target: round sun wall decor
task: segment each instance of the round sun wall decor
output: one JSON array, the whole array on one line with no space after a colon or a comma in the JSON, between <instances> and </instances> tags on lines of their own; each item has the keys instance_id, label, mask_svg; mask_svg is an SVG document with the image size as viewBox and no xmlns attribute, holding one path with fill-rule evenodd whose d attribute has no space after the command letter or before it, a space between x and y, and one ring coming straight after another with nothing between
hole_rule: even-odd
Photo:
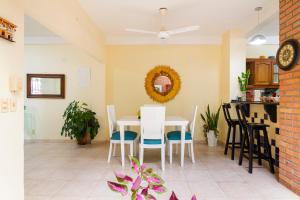
<instances>
[{"instance_id":1,"label":"round sun wall decor","mask_svg":"<svg viewBox=\"0 0 300 200\"><path fill-rule=\"evenodd\" d=\"M164 103L169 101L173 99L178 93L180 89L181 85L181 81L179 76L177 72L169 66L163 65L159 65L154 68L148 72L146 77L145 80L145 89L149 97L156 101L160 103Z\"/></svg>"}]
</instances>

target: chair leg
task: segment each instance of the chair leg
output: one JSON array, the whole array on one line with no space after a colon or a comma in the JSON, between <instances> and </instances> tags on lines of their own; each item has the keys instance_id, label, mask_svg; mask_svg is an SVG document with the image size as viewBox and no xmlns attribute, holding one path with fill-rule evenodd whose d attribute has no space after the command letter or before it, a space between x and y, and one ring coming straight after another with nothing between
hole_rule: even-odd
<instances>
[{"instance_id":1,"label":"chair leg","mask_svg":"<svg viewBox=\"0 0 300 200\"><path fill-rule=\"evenodd\" d=\"M227 137L225 146L224 155L227 155L228 148L230 136L231 131L231 127L229 124L228 128Z\"/></svg>"},{"instance_id":2,"label":"chair leg","mask_svg":"<svg viewBox=\"0 0 300 200\"><path fill-rule=\"evenodd\" d=\"M258 164L261 165L262 165L261 152L261 147L260 134L259 130L256 130L255 135L256 133L257 142L257 146L258 160Z\"/></svg>"},{"instance_id":3,"label":"chair leg","mask_svg":"<svg viewBox=\"0 0 300 200\"><path fill-rule=\"evenodd\" d=\"M132 157L133 156L134 142L133 140L131 144L130 142L130 156Z\"/></svg>"},{"instance_id":4,"label":"chair leg","mask_svg":"<svg viewBox=\"0 0 300 200\"><path fill-rule=\"evenodd\" d=\"M190 143L191 155L192 159L192 163L195 163L194 153L193 140L191 144Z\"/></svg>"},{"instance_id":5,"label":"chair leg","mask_svg":"<svg viewBox=\"0 0 300 200\"><path fill-rule=\"evenodd\" d=\"M236 129L236 125L234 125L233 130L232 142L232 146L231 151L232 149L231 156L231 160L235 160L234 159L235 154L234 156L235 153L235 143Z\"/></svg>"},{"instance_id":6,"label":"chair leg","mask_svg":"<svg viewBox=\"0 0 300 200\"><path fill-rule=\"evenodd\" d=\"M139 152L139 159L141 166L143 164L143 160L144 148L141 146L140 145Z\"/></svg>"},{"instance_id":7,"label":"chair leg","mask_svg":"<svg viewBox=\"0 0 300 200\"><path fill-rule=\"evenodd\" d=\"M248 172L251 173L252 173L253 167L253 153L254 143L253 130L251 127L249 131L250 135L250 139L249 150L249 167Z\"/></svg>"},{"instance_id":8,"label":"chair leg","mask_svg":"<svg viewBox=\"0 0 300 200\"><path fill-rule=\"evenodd\" d=\"M171 165L172 163L172 152L173 154L172 149L173 144L169 142L169 160Z\"/></svg>"},{"instance_id":9,"label":"chair leg","mask_svg":"<svg viewBox=\"0 0 300 200\"><path fill-rule=\"evenodd\" d=\"M187 144L188 154L189 158L191 158L191 145L189 143L185 143Z\"/></svg>"},{"instance_id":10,"label":"chair leg","mask_svg":"<svg viewBox=\"0 0 300 200\"><path fill-rule=\"evenodd\" d=\"M243 130L241 125L239 123L239 127L240 139L240 147L242 144Z\"/></svg>"},{"instance_id":11,"label":"chair leg","mask_svg":"<svg viewBox=\"0 0 300 200\"><path fill-rule=\"evenodd\" d=\"M167 139L166 146L166 153L168 157L169 155L169 141Z\"/></svg>"},{"instance_id":12,"label":"chair leg","mask_svg":"<svg viewBox=\"0 0 300 200\"><path fill-rule=\"evenodd\" d=\"M163 145L161 149L161 161L162 171L166 170L165 169L165 145Z\"/></svg>"},{"instance_id":13,"label":"chair leg","mask_svg":"<svg viewBox=\"0 0 300 200\"><path fill-rule=\"evenodd\" d=\"M137 142L135 141L133 141L133 155L136 156L137 152Z\"/></svg>"},{"instance_id":14,"label":"chair leg","mask_svg":"<svg viewBox=\"0 0 300 200\"><path fill-rule=\"evenodd\" d=\"M115 158L116 154L116 150L117 144L115 144L117 143L113 144L113 155Z\"/></svg>"},{"instance_id":15,"label":"chair leg","mask_svg":"<svg viewBox=\"0 0 300 200\"><path fill-rule=\"evenodd\" d=\"M263 131L264 132L265 148L266 148L269 159L269 164L271 173L274 173L275 172L274 167L272 156L270 143L269 142L268 136L266 128L264 128Z\"/></svg>"},{"instance_id":16,"label":"chair leg","mask_svg":"<svg viewBox=\"0 0 300 200\"><path fill-rule=\"evenodd\" d=\"M110 163L112 151L112 144L110 141L109 149L108 158L107 162Z\"/></svg>"},{"instance_id":17,"label":"chair leg","mask_svg":"<svg viewBox=\"0 0 300 200\"><path fill-rule=\"evenodd\" d=\"M243 137L242 138L242 142L240 151L239 160L239 165L242 165L243 158L244 154L244 150L247 136L248 135L248 131L246 132L245 130Z\"/></svg>"},{"instance_id":18,"label":"chair leg","mask_svg":"<svg viewBox=\"0 0 300 200\"><path fill-rule=\"evenodd\" d=\"M178 155L178 151L179 147L178 149L178 144L175 144L176 148L176 155Z\"/></svg>"}]
</instances>

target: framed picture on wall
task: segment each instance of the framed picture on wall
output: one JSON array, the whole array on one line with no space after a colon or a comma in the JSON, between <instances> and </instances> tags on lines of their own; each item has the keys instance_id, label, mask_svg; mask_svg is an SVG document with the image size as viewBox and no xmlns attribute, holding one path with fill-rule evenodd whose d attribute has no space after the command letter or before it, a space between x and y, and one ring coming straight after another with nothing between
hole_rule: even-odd
<instances>
[{"instance_id":1,"label":"framed picture on wall","mask_svg":"<svg viewBox=\"0 0 300 200\"><path fill-rule=\"evenodd\" d=\"M27 98L47 98L60 99L64 99L65 97L65 75L63 74L27 74Z\"/></svg>"}]
</instances>

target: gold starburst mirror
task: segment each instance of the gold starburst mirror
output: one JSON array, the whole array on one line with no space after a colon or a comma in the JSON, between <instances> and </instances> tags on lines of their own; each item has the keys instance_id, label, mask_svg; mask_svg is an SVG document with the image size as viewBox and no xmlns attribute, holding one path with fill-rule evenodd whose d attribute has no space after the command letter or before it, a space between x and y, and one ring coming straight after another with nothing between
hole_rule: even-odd
<instances>
[{"instance_id":1,"label":"gold starburst mirror","mask_svg":"<svg viewBox=\"0 0 300 200\"><path fill-rule=\"evenodd\" d=\"M154 68L148 72L146 77L145 80L145 87L146 91L150 98L160 103L164 103L169 101L173 99L178 93L180 89L181 83L181 82L180 78L177 72L170 67L168 66L163 65L159 65Z\"/></svg>"}]
</instances>

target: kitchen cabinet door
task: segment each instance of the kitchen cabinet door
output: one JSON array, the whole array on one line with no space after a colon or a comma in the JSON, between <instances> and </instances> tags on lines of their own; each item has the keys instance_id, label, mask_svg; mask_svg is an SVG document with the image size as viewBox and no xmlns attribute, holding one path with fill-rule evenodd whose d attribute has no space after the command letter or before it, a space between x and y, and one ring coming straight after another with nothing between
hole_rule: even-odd
<instances>
[{"instance_id":1,"label":"kitchen cabinet door","mask_svg":"<svg viewBox=\"0 0 300 200\"><path fill-rule=\"evenodd\" d=\"M261 60L255 62L254 75L254 85L272 85L273 77L273 66L271 61L267 60Z\"/></svg>"}]
</instances>

